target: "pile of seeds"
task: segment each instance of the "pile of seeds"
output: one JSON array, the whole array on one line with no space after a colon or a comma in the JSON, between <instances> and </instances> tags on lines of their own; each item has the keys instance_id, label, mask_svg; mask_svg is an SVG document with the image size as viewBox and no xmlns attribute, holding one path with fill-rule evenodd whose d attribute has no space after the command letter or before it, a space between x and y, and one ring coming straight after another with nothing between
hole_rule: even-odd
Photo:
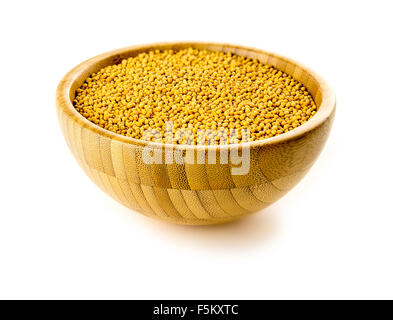
<instances>
[{"instance_id":1,"label":"pile of seeds","mask_svg":"<svg viewBox=\"0 0 393 320\"><path fill-rule=\"evenodd\" d=\"M209 137L226 144L237 140L224 141L223 137L239 138L238 142L246 142L246 136L242 135L242 129L248 129L249 134L248 141L261 140L287 132L303 124L315 114L317 109L312 97L302 84L290 76L269 65L263 64L257 60L228 53L189 48L177 51L170 50L145 52L124 60L120 64L108 66L91 75L77 91L74 103L76 110L86 118L101 127L122 135L139 139L155 139L167 136L169 132L185 132L186 136L178 135L172 143L183 143L196 144L198 132L205 130Z\"/></svg>"}]
</instances>

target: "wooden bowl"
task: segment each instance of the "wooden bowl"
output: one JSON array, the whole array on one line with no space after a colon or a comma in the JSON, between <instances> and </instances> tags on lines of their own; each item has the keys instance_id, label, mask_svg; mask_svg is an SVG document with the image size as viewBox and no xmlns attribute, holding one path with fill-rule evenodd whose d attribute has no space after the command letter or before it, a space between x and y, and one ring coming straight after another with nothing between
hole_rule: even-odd
<instances>
[{"instance_id":1,"label":"wooden bowl","mask_svg":"<svg viewBox=\"0 0 393 320\"><path fill-rule=\"evenodd\" d=\"M77 161L92 181L113 198L128 207L145 215L180 224L199 225L228 222L258 211L278 200L300 181L318 157L327 139L335 113L335 96L327 84L313 72L292 60L256 49L225 44L184 42L135 46L116 50L91 58L72 69L61 81L57 88L56 101L58 117L66 142ZM228 146L174 146L174 150L183 150L195 156L202 154L207 155L210 149L218 152L216 164L206 162L202 164L146 164L142 159L142 151L147 143L110 132L88 121L74 109L72 102L76 91L89 75L106 66L119 63L121 60L152 49L180 49L188 47L228 52L256 59L283 71L298 80L309 90L317 105L318 111L309 121L293 130L275 137L264 140ZM234 149L250 153L250 169L246 175L234 175L232 171L233 164L221 164L219 151ZM152 146L156 149L163 149L167 145L156 143Z\"/></svg>"}]
</instances>

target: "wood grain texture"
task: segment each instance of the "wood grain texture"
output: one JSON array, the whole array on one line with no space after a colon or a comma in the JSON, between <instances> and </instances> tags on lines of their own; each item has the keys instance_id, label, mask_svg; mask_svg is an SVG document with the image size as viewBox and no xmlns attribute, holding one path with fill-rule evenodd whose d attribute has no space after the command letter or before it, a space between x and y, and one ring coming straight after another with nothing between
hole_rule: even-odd
<instances>
[{"instance_id":1,"label":"wood grain texture","mask_svg":"<svg viewBox=\"0 0 393 320\"><path fill-rule=\"evenodd\" d=\"M324 81L313 72L292 60L256 49L224 44L192 42L178 42L136 46L112 51L87 60L70 71L61 81L57 88L56 103L59 122L66 141L74 157L92 181L113 198L131 209L152 217L176 223L194 225L211 224L228 222L258 211L276 201L300 181L318 157L327 139L335 115L335 97L332 91ZM88 121L75 110L72 104L75 92L90 74L108 65L119 63L121 60L152 49L180 49L188 47L228 52L257 59L263 63L269 64L292 76L307 88L317 104L318 111L309 121L289 132L272 138L240 145L224 146L175 146L175 148L190 150L191 156L203 153L207 156L209 148L221 149L226 148L250 148L250 172L245 175L231 175L231 164L192 164L145 164L142 160L142 150L145 142L110 132ZM154 148L162 149L165 145L154 143Z\"/></svg>"}]
</instances>

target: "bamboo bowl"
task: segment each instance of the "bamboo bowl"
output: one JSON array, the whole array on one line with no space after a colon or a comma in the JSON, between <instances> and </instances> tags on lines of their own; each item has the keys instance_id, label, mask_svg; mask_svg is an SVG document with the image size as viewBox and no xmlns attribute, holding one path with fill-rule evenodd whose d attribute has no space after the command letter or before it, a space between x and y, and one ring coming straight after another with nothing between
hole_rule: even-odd
<instances>
[{"instance_id":1,"label":"bamboo bowl","mask_svg":"<svg viewBox=\"0 0 393 320\"><path fill-rule=\"evenodd\" d=\"M175 223L194 225L214 224L228 222L258 211L278 200L299 182L310 168L320 153L327 139L334 118L335 108L335 95L323 80L313 72L292 60L256 49L224 44L191 42L187 43L179 42L128 47L103 54L90 59L75 67L62 79L57 88L56 99L58 117L63 134L70 149L79 164L94 183L116 200L128 207L145 215ZM318 111L309 121L293 130L275 137L259 141L228 146L174 146L174 151L190 152L193 157L201 153L206 155L206 162L202 164L146 164L142 159L142 151L146 144L142 141L112 133L90 122L77 112L72 104L76 91L89 75L106 66L118 63L123 59L151 49L180 49L189 47L228 52L257 59L264 63L269 64L292 76L299 81L308 89L317 105ZM233 164L221 164L219 150L238 148L240 152L249 151L250 167L246 175L232 175ZM218 152L216 164L208 163L207 156L210 149ZM161 149L169 145L154 143L152 148Z\"/></svg>"}]
</instances>

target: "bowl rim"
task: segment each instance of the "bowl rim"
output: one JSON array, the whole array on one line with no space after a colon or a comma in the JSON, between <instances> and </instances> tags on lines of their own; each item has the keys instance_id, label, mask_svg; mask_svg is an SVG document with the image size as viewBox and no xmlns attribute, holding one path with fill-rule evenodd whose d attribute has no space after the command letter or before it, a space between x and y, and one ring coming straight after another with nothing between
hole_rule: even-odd
<instances>
[{"instance_id":1,"label":"bowl rim","mask_svg":"<svg viewBox=\"0 0 393 320\"><path fill-rule=\"evenodd\" d=\"M296 139L313 130L320 126L335 113L336 105L336 98L334 92L324 79L311 69L296 61L281 55L251 47L222 43L198 41L177 41L173 42L160 42L156 43L135 45L109 51L86 60L76 66L67 73L62 79L58 85L56 92L56 102L57 108L63 111L81 126L105 137L136 146L148 146L154 148L190 149L197 150L226 149L251 147L258 147L266 145L278 144ZM274 58L280 61L293 64L314 78L320 87L321 101L319 108L313 117L303 124L285 133L265 139L242 143L219 145L182 145L152 142L125 136L112 132L97 125L87 119L78 112L74 107L70 98L72 87L76 81L82 78L86 79L91 73L85 71L109 58L117 56L126 55L134 51L140 51L140 52L163 48L170 49L177 46L188 47L216 47L220 49L233 52L234 50L250 52L264 55L270 58ZM306 84L302 84L307 88Z\"/></svg>"}]
</instances>

